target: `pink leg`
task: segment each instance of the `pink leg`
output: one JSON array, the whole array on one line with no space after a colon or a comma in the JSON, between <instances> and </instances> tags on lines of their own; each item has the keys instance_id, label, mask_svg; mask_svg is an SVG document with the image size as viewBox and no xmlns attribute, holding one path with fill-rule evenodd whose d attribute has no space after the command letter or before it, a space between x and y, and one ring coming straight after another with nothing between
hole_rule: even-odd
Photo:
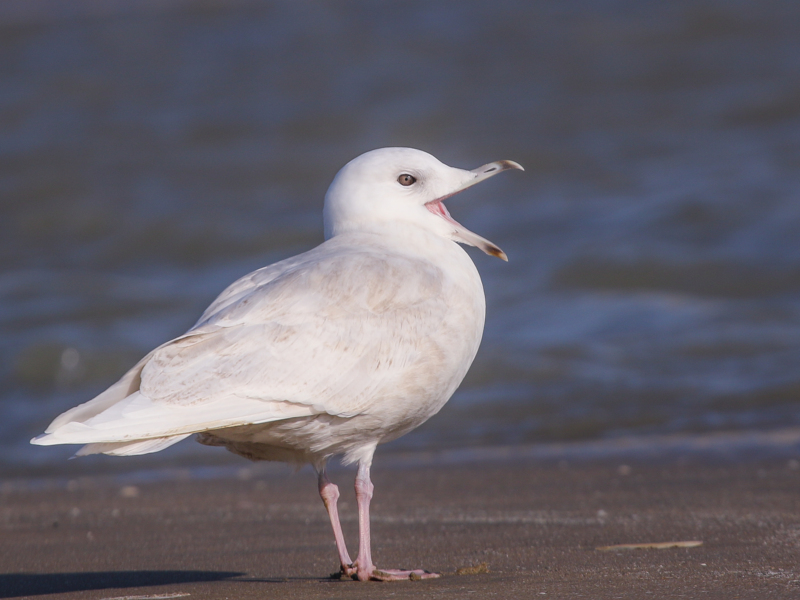
<instances>
[{"instance_id":1,"label":"pink leg","mask_svg":"<svg viewBox=\"0 0 800 600\"><path fill-rule=\"evenodd\" d=\"M365 581L370 579L384 581L432 578L437 578L441 575L421 570L397 570L377 569L372 562L371 552L369 506L373 493L374 487L370 479L370 470L371 460L366 460L359 463L358 473L355 482L355 486L359 517L359 553L354 565L357 570L357 576L360 581Z\"/></svg>"},{"instance_id":2,"label":"pink leg","mask_svg":"<svg viewBox=\"0 0 800 600\"><path fill-rule=\"evenodd\" d=\"M334 534L341 567L341 571L344 575L351 576L355 574L356 570L349 556L345 543L338 514L337 504L339 496L339 492L338 487L329 480L324 467L318 471L318 478L319 492L327 510L332 526Z\"/></svg>"}]
</instances>

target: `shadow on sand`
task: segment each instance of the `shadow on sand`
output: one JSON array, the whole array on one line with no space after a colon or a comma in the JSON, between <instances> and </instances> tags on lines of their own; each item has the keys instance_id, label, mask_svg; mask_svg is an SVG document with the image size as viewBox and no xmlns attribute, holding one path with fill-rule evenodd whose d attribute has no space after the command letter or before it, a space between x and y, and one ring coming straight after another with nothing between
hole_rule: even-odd
<instances>
[{"instance_id":1,"label":"shadow on sand","mask_svg":"<svg viewBox=\"0 0 800 600\"><path fill-rule=\"evenodd\" d=\"M186 583L216 581L230 579L244 574L236 572L190 571L179 571L116 571L73 573L50 573L40 574L34 573L0 574L0 598L10 598L114 588L131 588Z\"/></svg>"}]
</instances>

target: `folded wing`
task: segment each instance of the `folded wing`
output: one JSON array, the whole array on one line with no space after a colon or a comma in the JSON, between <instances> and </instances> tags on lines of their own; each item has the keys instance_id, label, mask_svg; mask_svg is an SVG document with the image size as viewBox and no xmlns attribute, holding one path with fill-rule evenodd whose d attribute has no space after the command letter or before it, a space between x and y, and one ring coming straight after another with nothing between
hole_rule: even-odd
<instances>
[{"instance_id":1,"label":"folded wing","mask_svg":"<svg viewBox=\"0 0 800 600\"><path fill-rule=\"evenodd\" d=\"M443 351L429 335L445 322L447 309L441 294L441 276L433 266L394 255L362 255L346 249L319 254L318 249L248 276L224 291L191 331L151 352L112 387L98 397L59 416L34 443L45 445L67 443L90 444L81 453L103 452L117 454L154 452L193 433L227 427L326 414L348 417L371 411L392 410L392 396L408 393L408 370L418 371L413 384L421 387L435 385L436 373L426 366L425 358ZM373 399L386 398L382 406Z\"/></svg>"}]
</instances>

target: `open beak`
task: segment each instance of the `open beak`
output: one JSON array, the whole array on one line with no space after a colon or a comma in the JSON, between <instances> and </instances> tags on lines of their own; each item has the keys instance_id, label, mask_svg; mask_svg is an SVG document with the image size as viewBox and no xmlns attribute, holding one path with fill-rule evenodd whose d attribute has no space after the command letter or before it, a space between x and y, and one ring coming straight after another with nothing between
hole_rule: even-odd
<instances>
[{"instance_id":1,"label":"open beak","mask_svg":"<svg viewBox=\"0 0 800 600\"><path fill-rule=\"evenodd\" d=\"M522 166L512 160L501 160L484 165L468 172L474 175L460 187L446 195L424 204L428 210L444 219L454 227L453 238L458 241L477 247L485 253L499 258L507 262L507 256L497 245L467 229L451 217L443 201L462 191L503 171L513 169L524 170Z\"/></svg>"}]
</instances>

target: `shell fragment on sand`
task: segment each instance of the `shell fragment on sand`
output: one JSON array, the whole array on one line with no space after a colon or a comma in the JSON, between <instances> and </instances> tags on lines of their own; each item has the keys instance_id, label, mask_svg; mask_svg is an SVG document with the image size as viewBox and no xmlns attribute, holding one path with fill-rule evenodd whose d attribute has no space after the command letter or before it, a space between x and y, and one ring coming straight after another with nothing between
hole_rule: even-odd
<instances>
[{"instance_id":1,"label":"shell fragment on sand","mask_svg":"<svg viewBox=\"0 0 800 600\"><path fill-rule=\"evenodd\" d=\"M596 550L603 551L624 550L647 549L690 548L700 546L704 542L696 540L691 540L689 541L681 541L659 542L648 543L628 544L621 544L597 547Z\"/></svg>"}]
</instances>

